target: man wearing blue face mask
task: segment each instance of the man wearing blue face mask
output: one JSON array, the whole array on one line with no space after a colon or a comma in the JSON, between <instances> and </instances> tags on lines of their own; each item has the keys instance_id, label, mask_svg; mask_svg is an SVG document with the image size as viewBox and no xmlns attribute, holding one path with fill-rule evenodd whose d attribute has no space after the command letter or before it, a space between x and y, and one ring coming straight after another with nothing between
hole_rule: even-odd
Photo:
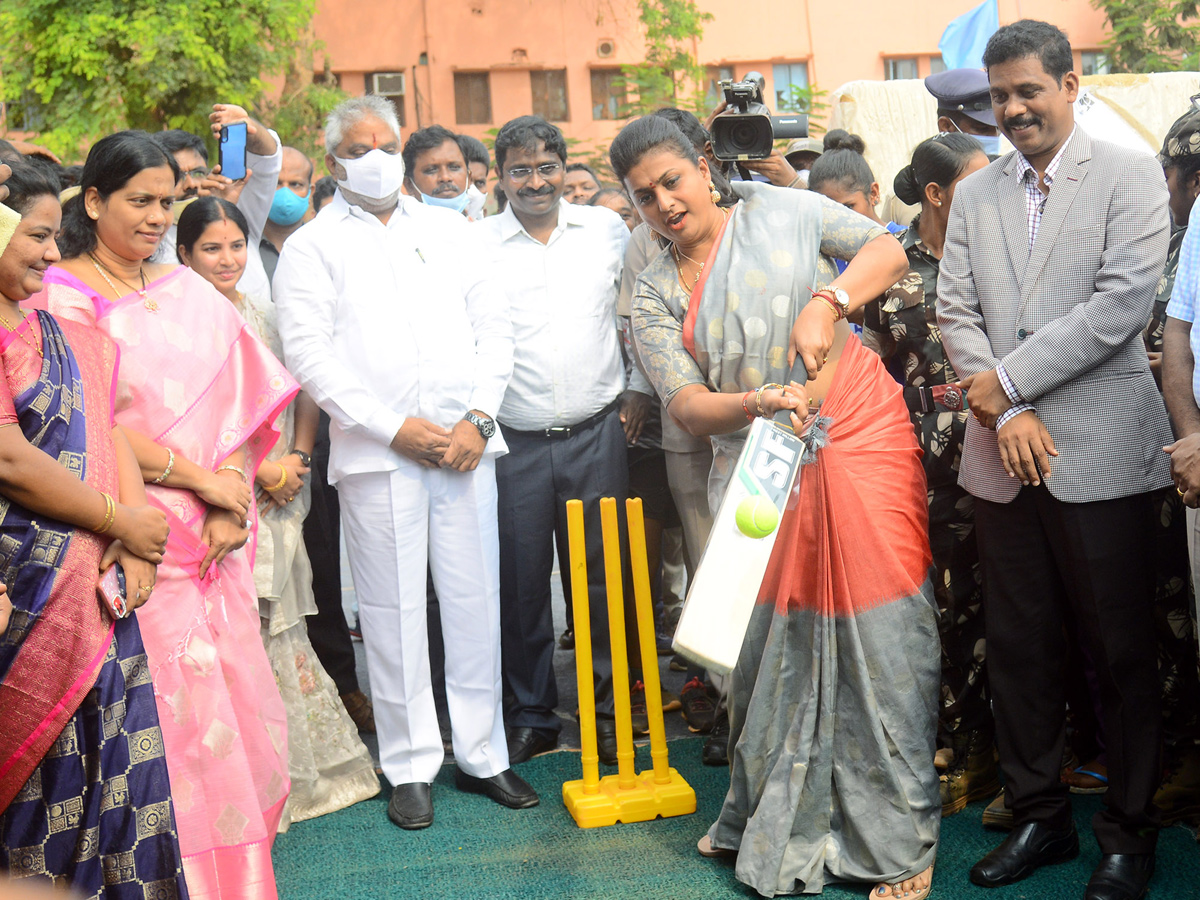
<instances>
[{"instance_id":1,"label":"man wearing blue face mask","mask_svg":"<svg viewBox=\"0 0 1200 900\"><path fill-rule=\"evenodd\" d=\"M275 268L285 240L302 225L308 211L314 170L313 162L296 148L284 146L282 154L282 165L278 175L277 186L259 247L261 257L269 279L273 281Z\"/></svg>"},{"instance_id":2,"label":"man wearing blue face mask","mask_svg":"<svg viewBox=\"0 0 1200 900\"><path fill-rule=\"evenodd\" d=\"M445 207L470 217L471 189L468 164L455 134L441 125L433 125L413 133L405 143L402 154L406 171L405 192L426 205Z\"/></svg>"},{"instance_id":3,"label":"man wearing blue face mask","mask_svg":"<svg viewBox=\"0 0 1200 900\"><path fill-rule=\"evenodd\" d=\"M986 155L994 161L1000 154L999 132L992 107L987 73L980 69L959 68L932 74L925 79L925 86L937 101L938 129L939 133L958 132L974 137L981 145Z\"/></svg>"}]
</instances>

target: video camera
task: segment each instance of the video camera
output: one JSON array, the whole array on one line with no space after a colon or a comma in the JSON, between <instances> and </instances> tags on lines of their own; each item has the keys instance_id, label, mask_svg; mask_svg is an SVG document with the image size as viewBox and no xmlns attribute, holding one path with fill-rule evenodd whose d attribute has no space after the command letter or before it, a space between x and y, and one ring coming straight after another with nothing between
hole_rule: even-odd
<instances>
[{"instance_id":1,"label":"video camera","mask_svg":"<svg viewBox=\"0 0 1200 900\"><path fill-rule=\"evenodd\" d=\"M740 82L723 81L719 83L724 93L728 108L714 119L711 129L711 140L715 157L724 161L742 161L768 158L772 150L774 140L808 137L808 116L801 114L773 117L763 101L764 78L759 72L751 72Z\"/></svg>"}]
</instances>

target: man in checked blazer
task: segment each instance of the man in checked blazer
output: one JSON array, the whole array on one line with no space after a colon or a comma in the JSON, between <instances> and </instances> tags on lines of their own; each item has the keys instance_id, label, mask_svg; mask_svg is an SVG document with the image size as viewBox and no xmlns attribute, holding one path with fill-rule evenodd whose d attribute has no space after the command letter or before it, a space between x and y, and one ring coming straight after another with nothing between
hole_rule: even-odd
<instances>
[{"instance_id":1,"label":"man in checked blazer","mask_svg":"<svg viewBox=\"0 0 1200 900\"><path fill-rule=\"evenodd\" d=\"M991 888L1021 880L1040 866L1074 857L1080 852L1066 789L1058 778L1064 742L1064 622L1070 619L1098 678L1110 784L1104 808L1091 823L1103 855L1085 893L1086 900L1135 900L1143 895L1152 873L1159 817L1152 801L1159 780L1161 727L1151 608L1154 587L1150 494L1172 483L1163 446L1173 440L1166 412L1152 376L1140 335L1148 320L1168 244L1167 189L1155 159L1089 137L1072 119L1078 83L1068 38L1052 25L1027 19L997 30L984 51L994 112L1002 131L1017 149L961 183L954 196L939 280L938 319L946 351L965 387L974 419L968 422L959 481L975 498L976 530L982 564L989 671L1000 756L1016 826L1007 839L971 870L971 881Z\"/></svg>"}]
</instances>

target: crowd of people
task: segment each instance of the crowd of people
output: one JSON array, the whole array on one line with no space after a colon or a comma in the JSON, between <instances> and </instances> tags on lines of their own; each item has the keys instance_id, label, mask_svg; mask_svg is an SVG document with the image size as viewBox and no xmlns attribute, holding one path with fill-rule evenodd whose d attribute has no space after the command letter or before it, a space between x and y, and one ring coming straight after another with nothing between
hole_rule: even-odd
<instances>
[{"instance_id":1,"label":"crowd of people","mask_svg":"<svg viewBox=\"0 0 1200 900\"><path fill-rule=\"evenodd\" d=\"M540 799L513 767L558 747L563 720L553 654L575 646L569 577L567 630L556 636L551 606L555 556L566 573L566 500L584 501L599 759L617 763L614 684L628 684L635 733L648 729L640 662L613 678L598 499L641 497L663 654L752 421L785 412L808 448L734 670L724 678L678 656L684 688L664 701L704 735L703 762L729 766L729 792L698 853L732 860L737 878L763 896L819 892L829 882L869 883L874 897L924 898L931 892L941 819L987 799L982 824L1009 834L969 871L974 884L999 888L1080 853L1069 792L1106 794L1091 827L1102 852L1086 900L1138 900L1152 881L1158 828L1200 816L1200 699L1192 564L1200 496L1199 233L1186 227L1200 190L1200 104L1179 116L1156 159L1091 137L1072 118L1079 83L1064 33L1025 19L995 32L980 70L948 70L925 81L938 106L938 132L918 144L891 189L918 216L903 226L880 215L881 192L859 137L839 130L737 165L715 157L707 124L674 107L629 122L610 145L611 185L544 119L522 115L499 128L493 147L435 124L403 136L391 102L372 95L345 100L325 122L326 175L239 106L215 104L210 127L247 126L247 177L225 178L200 134L126 131L97 140L82 166L66 167L36 146L0 143L0 498L0 867L15 877L45 877L90 897L277 897L270 846L279 831L377 795L381 783L360 733L376 733L390 819L403 830L433 826L436 774L452 755L456 787L517 810ZM340 542L345 539L372 693L361 691L341 595Z\"/></svg>"}]
</instances>

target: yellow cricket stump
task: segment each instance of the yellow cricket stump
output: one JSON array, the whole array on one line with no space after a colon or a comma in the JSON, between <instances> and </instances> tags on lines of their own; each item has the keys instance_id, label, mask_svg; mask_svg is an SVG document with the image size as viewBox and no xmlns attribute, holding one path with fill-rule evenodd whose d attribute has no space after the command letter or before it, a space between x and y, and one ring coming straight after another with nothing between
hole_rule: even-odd
<instances>
[{"instance_id":1,"label":"yellow cricket stump","mask_svg":"<svg viewBox=\"0 0 1200 900\"><path fill-rule=\"evenodd\" d=\"M590 828L695 813L695 792L677 772L669 767L662 708L641 499L627 500L627 514L633 570L634 592L650 732L652 769L635 774L627 663L621 557L615 498L600 500L608 605L617 740L618 774L599 778L583 511L581 500L568 501L567 510L572 593L576 638L577 685L579 695L583 778L563 783L563 801L579 827Z\"/></svg>"}]
</instances>

